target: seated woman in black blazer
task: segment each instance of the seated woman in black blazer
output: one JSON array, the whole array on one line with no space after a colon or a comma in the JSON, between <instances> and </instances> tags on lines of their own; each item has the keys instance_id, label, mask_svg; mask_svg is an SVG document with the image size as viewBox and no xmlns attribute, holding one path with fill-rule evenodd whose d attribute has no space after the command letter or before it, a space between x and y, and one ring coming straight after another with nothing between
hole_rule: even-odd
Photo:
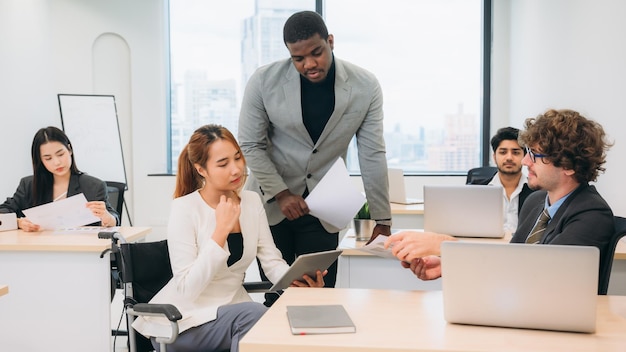
<instances>
[{"instance_id":1,"label":"seated woman in black blazer","mask_svg":"<svg viewBox=\"0 0 626 352\"><path fill-rule=\"evenodd\" d=\"M33 175L22 178L15 194L0 205L0 213L16 213L18 220L18 227L25 231L40 231L40 226L31 222L21 210L48 203L83 193L88 201L86 205L96 217L100 218L100 222L90 225L103 226L115 226L120 224L119 215L109 203L106 182L80 172L76 165L70 141L63 131L55 127L41 128L35 135L32 144L31 151L33 170Z\"/></svg>"}]
</instances>

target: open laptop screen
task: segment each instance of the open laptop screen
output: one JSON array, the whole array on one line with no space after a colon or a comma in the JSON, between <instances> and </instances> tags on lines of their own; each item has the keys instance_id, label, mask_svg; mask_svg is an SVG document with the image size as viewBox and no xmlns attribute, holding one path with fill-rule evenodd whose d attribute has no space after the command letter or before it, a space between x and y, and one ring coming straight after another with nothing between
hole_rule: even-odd
<instances>
[{"instance_id":1,"label":"open laptop screen","mask_svg":"<svg viewBox=\"0 0 626 352\"><path fill-rule=\"evenodd\" d=\"M503 222L503 199L501 186L479 185L424 185L424 231L440 233L461 237L481 237L500 238L504 237Z\"/></svg>"},{"instance_id":2,"label":"open laptop screen","mask_svg":"<svg viewBox=\"0 0 626 352\"><path fill-rule=\"evenodd\" d=\"M599 251L596 247L582 246L518 244L459 241L443 243L441 248L442 280L445 320L451 323L581 332L595 332L599 257Z\"/></svg>"}]
</instances>

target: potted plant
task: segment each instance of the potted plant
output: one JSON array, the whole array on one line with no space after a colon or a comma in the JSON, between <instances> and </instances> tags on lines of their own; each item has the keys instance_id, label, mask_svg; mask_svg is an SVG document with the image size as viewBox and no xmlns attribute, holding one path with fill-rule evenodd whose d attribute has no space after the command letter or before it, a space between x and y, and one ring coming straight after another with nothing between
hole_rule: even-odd
<instances>
[{"instance_id":1,"label":"potted plant","mask_svg":"<svg viewBox=\"0 0 626 352\"><path fill-rule=\"evenodd\" d=\"M372 234L374 228L376 224L375 220L371 219L368 202L366 201L363 205L361 209L358 211L353 220L354 224L355 237L357 241L365 241L369 240Z\"/></svg>"},{"instance_id":2,"label":"potted plant","mask_svg":"<svg viewBox=\"0 0 626 352\"><path fill-rule=\"evenodd\" d=\"M371 219L371 215L370 215L368 202L366 201L361 208L357 213L354 218L357 219Z\"/></svg>"}]
</instances>

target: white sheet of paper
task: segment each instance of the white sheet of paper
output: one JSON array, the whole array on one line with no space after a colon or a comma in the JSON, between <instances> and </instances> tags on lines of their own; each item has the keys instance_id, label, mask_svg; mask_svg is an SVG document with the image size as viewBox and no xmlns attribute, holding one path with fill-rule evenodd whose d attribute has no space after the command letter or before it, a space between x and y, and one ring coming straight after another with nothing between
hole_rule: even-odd
<instances>
[{"instance_id":1,"label":"white sheet of paper","mask_svg":"<svg viewBox=\"0 0 626 352\"><path fill-rule=\"evenodd\" d=\"M355 215L365 202L366 198L355 186L351 180L343 159L339 158L310 193L305 200L310 210L310 214L319 218L340 229L347 227Z\"/></svg>"},{"instance_id":2,"label":"white sheet of paper","mask_svg":"<svg viewBox=\"0 0 626 352\"><path fill-rule=\"evenodd\" d=\"M63 228L78 227L101 221L86 207L87 201L83 193L57 201L52 202L28 209L22 211L30 221L35 224L40 225L42 230L53 230Z\"/></svg>"},{"instance_id":3,"label":"white sheet of paper","mask_svg":"<svg viewBox=\"0 0 626 352\"><path fill-rule=\"evenodd\" d=\"M388 236L383 235L379 234L372 242L364 246L356 249L378 256L386 258L397 259L391 252L391 247L384 249L384 242L387 240Z\"/></svg>"}]
</instances>

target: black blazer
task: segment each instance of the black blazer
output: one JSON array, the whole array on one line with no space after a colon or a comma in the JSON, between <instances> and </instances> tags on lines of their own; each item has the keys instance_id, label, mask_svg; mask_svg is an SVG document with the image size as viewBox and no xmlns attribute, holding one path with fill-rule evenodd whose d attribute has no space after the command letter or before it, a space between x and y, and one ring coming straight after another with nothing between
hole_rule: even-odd
<instances>
[{"instance_id":1,"label":"black blazer","mask_svg":"<svg viewBox=\"0 0 626 352\"><path fill-rule=\"evenodd\" d=\"M608 255L614 255L609 250L609 244L614 231L614 221L612 211L607 203L597 191L595 187L587 184L582 184L565 200L547 226L543 237L539 243L544 244L576 245L595 246L600 250L600 263ZM528 197L519 215L518 226L512 238L510 243L524 243L540 214L543 210L547 191L536 191Z\"/></svg>"},{"instance_id":2,"label":"black blazer","mask_svg":"<svg viewBox=\"0 0 626 352\"><path fill-rule=\"evenodd\" d=\"M115 217L117 225L120 225L120 216L111 205L108 200L107 184L99 179L83 173L84 174L72 174L69 182L67 198L78 194L83 193L88 201L104 201L108 212ZM17 217L24 217L22 210L30 208L33 206L32 184L34 179L33 175L22 178L14 195L8 198L4 203L0 205L0 213L16 213ZM52 202L52 194L47 202ZM100 226L99 222L91 225Z\"/></svg>"},{"instance_id":3,"label":"black blazer","mask_svg":"<svg viewBox=\"0 0 626 352\"><path fill-rule=\"evenodd\" d=\"M521 191L518 198L518 217L521 211L522 207L522 206L526 199L530 194L534 192L532 189L530 189L527 183L524 183ZM488 185L497 174L498 176L497 172L495 175L485 180L478 180L480 181L470 183L470 184L479 185Z\"/></svg>"}]
</instances>

